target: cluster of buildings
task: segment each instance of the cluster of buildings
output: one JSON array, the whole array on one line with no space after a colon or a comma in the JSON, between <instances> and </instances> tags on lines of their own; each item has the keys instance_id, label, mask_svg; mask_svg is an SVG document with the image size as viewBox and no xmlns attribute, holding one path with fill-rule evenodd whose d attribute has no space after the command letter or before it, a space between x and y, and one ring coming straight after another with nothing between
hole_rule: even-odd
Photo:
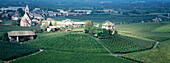
<instances>
[{"instance_id":1,"label":"cluster of buildings","mask_svg":"<svg viewBox=\"0 0 170 63\"><path fill-rule=\"evenodd\" d=\"M21 17L20 26L26 27L30 27L36 25L36 24L41 22L41 27L46 26L46 28L48 32L55 29L63 27L70 27L68 26L75 27L85 27L86 23L87 22L75 22L69 19L64 20L60 21L57 21L53 19L49 18L48 18L45 20L42 15L38 14L36 14L34 15L34 19L31 18L29 9L28 4L25 9L25 13L24 16ZM8 36L10 40L11 41L15 41L19 42L22 41L23 37L27 37L29 41L30 40L33 40L35 37L35 32L31 31L10 31L9 33L8 31ZM103 24L102 27L104 29L108 29L106 30L110 29L112 32L113 35L114 33L114 28L115 30L114 25L114 24L110 22L107 22ZM93 26L95 27L99 27L99 24L95 25ZM73 29L69 29L67 30L71 30ZM83 31L85 30L83 29L82 29ZM88 11L83 11L86 12Z\"/></svg>"},{"instance_id":2,"label":"cluster of buildings","mask_svg":"<svg viewBox=\"0 0 170 63\"><path fill-rule=\"evenodd\" d=\"M160 18L156 18L151 20L154 22L161 22L163 20Z\"/></svg>"},{"instance_id":3,"label":"cluster of buildings","mask_svg":"<svg viewBox=\"0 0 170 63\"><path fill-rule=\"evenodd\" d=\"M29 13L30 18L37 19L35 20L42 21L43 18L44 20L44 17L49 17L64 16L74 16L88 14L93 14L108 13L117 13L119 12L111 9L98 10L94 11L90 10L69 10L61 9L57 9L54 11L49 11L38 8L36 8L31 11ZM23 11L28 8L24 7L9 7L7 8L0 8L0 14L3 13L3 15L1 16L0 17L9 17L13 18L10 20L16 20L21 19L22 15L21 17L21 13L18 12L18 9L22 9Z\"/></svg>"}]
</instances>

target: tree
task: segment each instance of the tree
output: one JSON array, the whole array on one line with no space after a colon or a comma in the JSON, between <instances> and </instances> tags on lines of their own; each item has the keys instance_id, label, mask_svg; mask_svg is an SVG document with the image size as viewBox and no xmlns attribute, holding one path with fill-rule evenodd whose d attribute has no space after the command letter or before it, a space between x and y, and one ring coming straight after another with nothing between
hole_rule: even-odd
<instances>
[{"instance_id":1,"label":"tree","mask_svg":"<svg viewBox=\"0 0 170 63\"><path fill-rule=\"evenodd\" d=\"M25 13L22 8L20 8L16 10L21 14L22 17Z\"/></svg>"},{"instance_id":2,"label":"tree","mask_svg":"<svg viewBox=\"0 0 170 63\"><path fill-rule=\"evenodd\" d=\"M49 26L53 26L51 21L49 25Z\"/></svg>"},{"instance_id":3,"label":"tree","mask_svg":"<svg viewBox=\"0 0 170 63\"><path fill-rule=\"evenodd\" d=\"M72 28L72 25L68 25L68 28Z\"/></svg>"},{"instance_id":4,"label":"tree","mask_svg":"<svg viewBox=\"0 0 170 63\"><path fill-rule=\"evenodd\" d=\"M57 26L57 22L56 23L55 21L54 26Z\"/></svg>"},{"instance_id":5,"label":"tree","mask_svg":"<svg viewBox=\"0 0 170 63\"><path fill-rule=\"evenodd\" d=\"M93 25L92 21L88 21L90 20L86 21L85 28L88 30L90 31L88 32L92 31Z\"/></svg>"},{"instance_id":6,"label":"tree","mask_svg":"<svg viewBox=\"0 0 170 63\"><path fill-rule=\"evenodd\" d=\"M20 26L20 23L21 19L18 19L16 23L17 23L18 26Z\"/></svg>"},{"instance_id":7,"label":"tree","mask_svg":"<svg viewBox=\"0 0 170 63\"><path fill-rule=\"evenodd\" d=\"M47 22L40 28L44 30L42 31L46 31L47 25L48 27L48 22Z\"/></svg>"},{"instance_id":8,"label":"tree","mask_svg":"<svg viewBox=\"0 0 170 63\"><path fill-rule=\"evenodd\" d=\"M9 33L4 33L3 37L2 38L3 41L9 41L8 34Z\"/></svg>"},{"instance_id":9,"label":"tree","mask_svg":"<svg viewBox=\"0 0 170 63\"><path fill-rule=\"evenodd\" d=\"M40 23L36 26L41 26L42 25L42 21L40 21Z\"/></svg>"}]
</instances>

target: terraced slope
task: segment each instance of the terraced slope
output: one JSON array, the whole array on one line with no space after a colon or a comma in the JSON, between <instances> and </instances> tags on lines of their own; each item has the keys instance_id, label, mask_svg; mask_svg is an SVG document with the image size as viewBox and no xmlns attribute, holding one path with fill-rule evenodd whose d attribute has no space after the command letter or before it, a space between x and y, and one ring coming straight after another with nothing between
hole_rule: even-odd
<instances>
[{"instance_id":1,"label":"terraced slope","mask_svg":"<svg viewBox=\"0 0 170 63\"><path fill-rule=\"evenodd\" d=\"M144 50L152 48L155 42L153 41L149 41L141 39L134 38L126 36L121 35L117 35L112 38L106 39L101 39L101 40L106 46L107 47L110 49L111 49L112 52L117 53L128 53L137 51Z\"/></svg>"},{"instance_id":2,"label":"terraced slope","mask_svg":"<svg viewBox=\"0 0 170 63\"><path fill-rule=\"evenodd\" d=\"M116 27L120 35L121 34L126 35L131 36L129 35L134 36L138 38L140 37L149 39L153 40L160 41L160 42L165 41L169 39L170 39L170 33L164 32L158 32L160 31L156 32L152 32L155 30L160 27L168 26L166 25L170 23L170 22L163 22L157 23L153 22L155 23L151 22L153 23L138 23L132 24L118 25ZM169 29L164 28L167 30Z\"/></svg>"},{"instance_id":3,"label":"terraced slope","mask_svg":"<svg viewBox=\"0 0 170 63\"><path fill-rule=\"evenodd\" d=\"M93 39L88 35L81 33L56 33L54 34L50 35L52 34L47 35L49 34L40 35L40 37L39 37L35 40L26 42L27 44L39 47L42 49L46 49L49 50L49 49L53 50L64 51L73 52L88 53L108 53L101 45L97 43L95 39Z\"/></svg>"},{"instance_id":4,"label":"terraced slope","mask_svg":"<svg viewBox=\"0 0 170 63\"><path fill-rule=\"evenodd\" d=\"M21 44L17 43L5 42L1 42L0 40L0 59L2 60L6 60L6 61L20 57L26 55L39 51L39 49L35 47L33 47L29 45Z\"/></svg>"},{"instance_id":5,"label":"terraced slope","mask_svg":"<svg viewBox=\"0 0 170 63\"><path fill-rule=\"evenodd\" d=\"M46 51L39 53L39 54L27 57L22 58L12 62L10 63L135 63L132 61L128 60L117 57L109 56L111 55L97 54L89 54L73 53L64 52L50 51Z\"/></svg>"},{"instance_id":6,"label":"terraced slope","mask_svg":"<svg viewBox=\"0 0 170 63\"><path fill-rule=\"evenodd\" d=\"M137 60L141 61L145 63L170 63L170 48L169 43L170 45L170 40L162 42L161 42L159 46L159 48L151 50L141 52L128 54L127 54L123 56L127 57Z\"/></svg>"}]
</instances>

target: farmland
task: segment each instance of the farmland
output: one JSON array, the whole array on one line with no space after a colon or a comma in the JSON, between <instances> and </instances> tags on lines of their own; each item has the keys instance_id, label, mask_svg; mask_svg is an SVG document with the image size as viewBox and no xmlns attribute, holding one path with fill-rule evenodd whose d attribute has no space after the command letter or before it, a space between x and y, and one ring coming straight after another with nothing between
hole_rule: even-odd
<instances>
[{"instance_id":1,"label":"farmland","mask_svg":"<svg viewBox=\"0 0 170 63\"><path fill-rule=\"evenodd\" d=\"M85 20L93 20L91 21L101 23L108 20L115 23L120 24L120 22L125 23L123 22L128 23L135 23L140 22L144 20L146 21L150 21L154 16L146 16L148 17L144 16L134 16L120 15L106 14L90 14L92 15L87 15L73 16L67 16L66 18L72 19Z\"/></svg>"},{"instance_id":2,"label":"farmland","mask_svg":"<svg viewBox=\"0 0 170 63\"><path fill-rule=\"evenodd\" d=\"M39 49L35 47L33 47L29 45L22 44L22 45L18 43L16 43L4 42L0 41L0 53L1 51L0 55L0 59L3 60L8 60L6 61L13 59L26 55L33 53L37 51L39 51Z\"/></svg>"},{"instance_id":3,"label":"farmland","mask_svg":"<svg viewBox=\"0 0 170 63\"><path fill-rule=\"evenodd\" d=\"M169 36L170 38L170 33L164 32L155 32L154 30L160 27L168 26L166 25L170 23L168 22L162 22L158 23L156 22L152 22L150 23L141 23L129 24L121 25L117 25L116 28L118 30L119 34L130 36L133 36L139 38L146 38L152 40L161 41L159 42L165 41L169 39L170 39ZM168 27L164 27L166 28L164 30L168 31L169 30Z\"/></svg>"},{"instance_id":4,"label":"farmland","mask_svg":"<svg viewBox=\"0 0 170 63\"><path fill-rule=\"evenodd\" d=\"M170 24L167 24L167 25L159 27L152 31L153 32L170 32Z\"/></svg>"},{"instance_id":5,"label":"farmland","mask_svg":"<svg viewBox=\"0 0 170 63\"><path fill-rule=\"evenodd\" d=\"M101 39L104 44L105 42L105 46L106 44L108 48L111 49L112 52L117 53L128 53L138 51L140 50L149 49L154 45L154 41L150 41L139 39L126 36L121 35L117 35L117 36L112 37L114 38L105 39Z\"/></svg>"},{"instance_id":6,"label":"farmland","mask_svg":"<svg viewBox=\"0 0 170 63\"><path fill-rule=\"evenodd\" d=\"M170 57L169 52L170 52L169 48L169 44L168 46L170 39L169 41L170 37L169 39L170 35L169 31L168 33L169 30L167 26L169 25L169 22L161 22L157 23L137 23L133 24L119 25L116 26L119 32L119 34L125 35L137 38L145 39L150 40L155 40L160 42L161 43L157 45L159 46L155 49L139 52L126 54L122 56L126 57L140 61L144 62L145 63L169 63L170 59L169 59ZM164 32L163 30L164 28Z\"/></svg>"},{"instance_id":7,"label":"farmland","mask_svg":"<svg viewBox=\"0 0 170 63\"><path fill-rule=\"evenodd\" d=\"M36 38L38 39L35 39L37 40L31 41L26 42L27 44L42 48L43 49L52 49L60 51L76 52L85 53L108 53L104 48L93 39L87 35L82 33L67 33L68 32L61 34L62 33L57 33L50 35L46 35L44 34L43 36L43 34Z\"/></svg>"},{"instance_id":8,"label":"farmland","mask_svg":"<svg viewBox=\"0 0 170 63\"><path fill-rule=\"evenodd\" d=\"M145 51L141 52L128 54L127 54L123 56L127 57L141 61L145 63L154 63L152 62L159 63L169 63L170 61L170 53L169 55L170 50L169 47L170 49L169 43L170 45L170 40L160 43L159 47L157 49Z\"/></svg>"},{"instance_id":9,"label":"farmland","mask_svg":"<svg viewBox=\"0 0 170 63\"><path fill-rule=\"evenodd\" d=\"M49 51L44 51L36 55L22 58L23 59L19 59L16 61L11 62L14 63L134 63L131 61L120 58L116 57L118 58L109 55L101 54L89 54L75 53L63 52L51 51L47 50Z\"/></svg>"}]
</instances>

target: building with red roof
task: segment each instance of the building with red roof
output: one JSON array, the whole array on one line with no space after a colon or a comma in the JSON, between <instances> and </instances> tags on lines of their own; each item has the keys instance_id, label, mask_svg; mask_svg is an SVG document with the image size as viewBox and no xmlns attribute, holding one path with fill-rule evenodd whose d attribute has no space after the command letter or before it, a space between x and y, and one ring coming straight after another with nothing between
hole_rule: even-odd
<instances>
[{"instance_id":1,"label":"building with red roof","mask_svg":"<svg viewBox=\"0 0 170 63\"><path fill-rule=\"evenodd\" d=\"M33 17L39 21L40 21L45 18L41 15L39 14L35 14L37 15L33 15L35 16Z\"/></svg>"}]
</instances>

